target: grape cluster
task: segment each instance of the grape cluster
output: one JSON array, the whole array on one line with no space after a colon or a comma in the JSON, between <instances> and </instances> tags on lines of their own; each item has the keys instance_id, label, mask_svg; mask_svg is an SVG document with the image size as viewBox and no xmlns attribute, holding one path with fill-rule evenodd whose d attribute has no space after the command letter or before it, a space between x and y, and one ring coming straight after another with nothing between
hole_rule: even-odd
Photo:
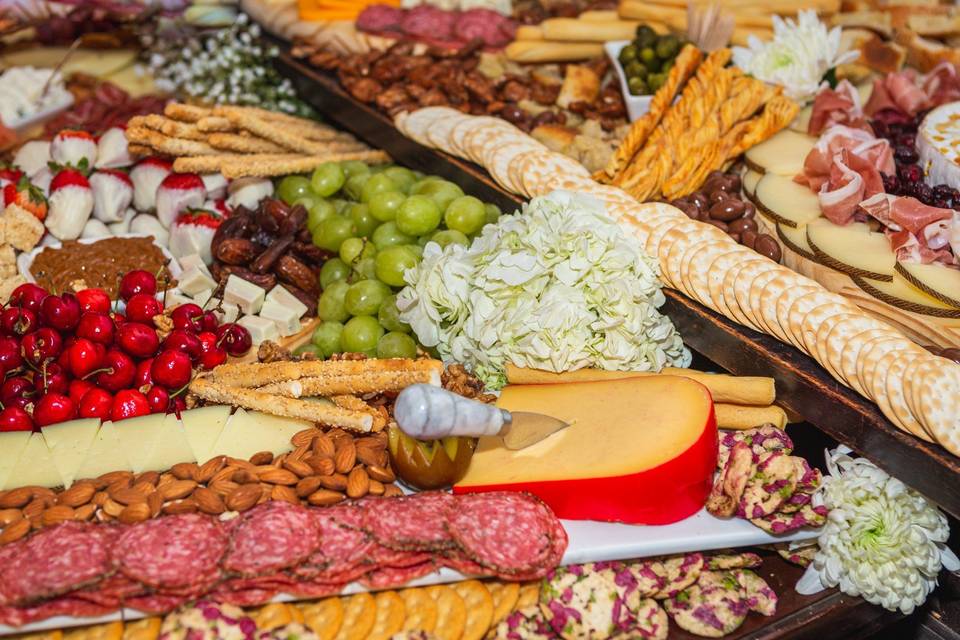
<instances>
[{"instance_id":1,"label":"grape cluster","mask_svg":"<svg viewBox=\"0 0 960 640\"><path fill-rule=\"evenodd\" d=\"M288 204L301 204L308 209L307 225L315 245L338 256L326 261L320 271L320 284L323 290L318 302L317 314L321 322L314 332L311 343L300 348L323 358L339 352L357 352L381 358L414 357L418 348L408 325L400 321L395 292L405 285L404 272L418 265L425 245L432 240L442 246L456 243L467 246L486 224L497 220L501 214L498 207L467 195L454 183L397 166L368 166L360 161L321 164L310 177L289 175L280 181L276 194Z\"/></svg>"}]
</instances>

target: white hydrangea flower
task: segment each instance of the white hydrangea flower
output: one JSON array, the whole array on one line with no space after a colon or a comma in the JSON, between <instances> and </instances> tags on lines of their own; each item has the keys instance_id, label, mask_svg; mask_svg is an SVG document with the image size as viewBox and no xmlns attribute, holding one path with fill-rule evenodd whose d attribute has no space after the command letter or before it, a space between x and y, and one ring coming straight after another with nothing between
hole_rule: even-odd
<instances>
[{"instance_id":1,"label":"white hydrangea flower","mask_svg":"<svg viewBox=\"0 0 960 640\"><path fill-rule=\"evenodd\" d=\"M945 544L949 536L948 521L934 504L864 458L851 458L849 448L841 447L827 454L828 474L824 478L820 496L830 512L818 540L819 548L814 560L796 587L798 592L808 595L830 587L838 587L843 592L908 615L924 602L937 583L937 577L942 567L952 570L960 569L960 560Z\"/></svg>"},{"instance_id":2,"label":"white hydrangea flower","mask_svg":"<svg viewBox=\"0 0 960 640\"><path fill-rule=\"evenodd\" d=\"M666 365L687 366L691 357L669 319L656 310L665 300L659 285L657 264L642 252L639 243L609 218L600 199L559 190L530 202L519 215L501 217L497 223L486 226L468 249L454 244L442 249L436 243L427 243L421 263L404 275L408 285L397 297L401 316L425 346L436 347L442 358L467 363L491 389L503 386L506 363L561 372L591 366L622 370L658 370Z\"/></svg>"}]
</instances>

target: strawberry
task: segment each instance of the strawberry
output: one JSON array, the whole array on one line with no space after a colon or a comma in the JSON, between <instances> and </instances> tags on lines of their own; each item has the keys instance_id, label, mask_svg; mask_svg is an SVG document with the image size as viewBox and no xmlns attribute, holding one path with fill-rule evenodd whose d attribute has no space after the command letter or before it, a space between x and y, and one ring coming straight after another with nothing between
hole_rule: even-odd
<instances>
[{"instance_id":1,"label":"strawberry","mask_svg":"<svg viewBox=\"0 0 960 640\"><path fill-rule=\"evenodd\" d=\"M90 183L80 170L67 168L59 171L50 182L49 215L46 225L53 236L61 240L71 240L79 237L94 208L94 198Z\"/></svg>"},{"instance_id":2,"label":"strawberry","mask_svg":"<svg viewBox=\"0 0 960 640\"><path fill-rule=\"evenodd\" d=\"M134 193L133 182L127 174L121 171L109 169L101 169L93 173L89 180L93 192L95 205L93 214L95 218L105 223L115 223L123 220L127 209L133 200Z\"/></svg>"},{"instance_id":3,"label":"strawberry","mask_svg":"<svg viewBox=\"0 0 960 640\"><path fill-rule=\"evenodd\" d=\"M189 224L207 227L213 229L217 229L223 221L223 216L213 210L205 209L189 209L177 216L176 225Z\"/></svg>"},{"instance_id":4,"label":"strawberry","mask_svg":"<svg viewBox=\"0 0 960 640\"><path fill-rule=\"evenodd\" d=\"M191 173L171 173L163 181L158 188L156 194L156 211L157 217L164 226L169 228L181 212L188 209L201 206L205 200L206 191L202 180L199 175Z\"/></svg>"},{"instance_id":5,"label":"strawberry","mask_svg":"<svg viewBox=\"0 0 960 640\"><path fill-rule=\"evenodd\" d=\"M210 247L213 235L224 219L216 212L206 209L195 209L191 208L178 215L175 223L171 226L168 247L176 258L198 253L207 265L213 261Z\"/></svg>"},{"instance_id":6,"label":"strawberry","mask_svg":"<svg viewBox=\"0 0 960 640\"><path fill-rule=\"evenodd\" d=\"M14 183L18 183L19 181L24 175L23 171L14 167L7 166L0 168L0 187L5 187L9 184Z\"/></svg>"},{"instance_id":7,"label":"strawberry","mask_svg":"<svg viewBox=\"0 0 960 640\"><path fill-rule=\"evenodd\" d=\"M63 165L69 165L82 168L93 167L97 157L97 143L93 136L87 132L67 129L61 131L56 135L51 143L51 157L54 162Z\"/></svg>"},{"instance_id":8,"label":"strawberry","mask_svg":"<svg viewBox=\"0 0 960 640\"><path fill-rule=\"evenodd\" d=\"M3 188L4 202L4 207L15 204L29 212L41 221L45 220L48 210L48 203L41 190L30 182L25 176L21 176L17 182L8 184Z\"/></svg>"},{"instance_id":9,"label":"strawberry","mask_svg":"<svg viewBox=\"0 0 960 640\"><path fill-rule=\"evenodd\" d=\"M172 165L169 161L156 157L147 157L137 163L131 171L130 176L134 185L134 207L139 211L150 211L155 208L157 191L160 184L172 172Z\"/></svg>"},{"instance_id":10,"label":"strawberry","mask_svg":"<svg viewBox=\"0 0 960 640\"><path fill-rule=\"evenodd\" d=\"M97 169L124 167L133 163L129 154L127 141L125 135L125 127L114 126L102 134L98 141L97 158L96 165Z\"/></svg>"}]
</instances>

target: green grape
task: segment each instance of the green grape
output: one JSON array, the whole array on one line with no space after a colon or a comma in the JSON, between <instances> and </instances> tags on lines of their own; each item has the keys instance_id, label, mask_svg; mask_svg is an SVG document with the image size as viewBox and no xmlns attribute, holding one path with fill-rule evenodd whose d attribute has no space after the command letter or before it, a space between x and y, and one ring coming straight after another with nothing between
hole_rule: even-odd
<instances>
[{"instance_id":1,"label":"green grape","mask_svg":"<svg viewBox=\"0 0 960 640\"><path fill-rule=\"evenodd\" d=\"M486 209L483 202L472 196L462 196L452 201L445 211L444 221L448 229L458 231L466 235L470 235L480 230L486 223Z\"/></svg>"},{"instance_id":2,"label":"green grape","mask_svg":"<svg viewBox=\"0 0 960 640\"><path fill-rule=\"evenodd\" d=\"M370 200L376 194L389 191L396 191L399 187L390 177L383 173L379 173L371 176L369 180L364 185L361 191L361 201L368 204Z\"/></svg>"},{"instance_id":3,"label":"green grape","mask_svg":"<svg viewBox=\"0 0 960 640\"><path fill-rule=\"evenodd\" d=\"M348 218L340 216L331 216L321 221L312 234L313 243L320 248L333 252L337 252L343 241L354 235L353 222Z\"/></svg>"},{"instance_id":4,"label":"green grape","mask_svg":"<svg viewBox=\"0 0 960 640\"><path fill-rule=\"evenodd\" d=\"M422 194L434 183L442 180L443 179L436 176L426 176L418 180L413 184L411 186L408 193L411 195L415 195Z\"/></svg>"},{"instance_id":5,"label":"green grape","mask_svg":"<svg viewBox=\"0 0 960 640\"><path fill-rule=\"evenodd\" d=\"M377 344L377 358L416 358L416 343L413 338L405 333L394 332L390 332L383 335L379 340Z\"/></svg>"},{"instance_id":6,"label":"green grape","mask_svg":"<svg viewBox=\"0 0 960 640\"><path fill-rule=\"evenodd\" d=\"M376 275L375 256L371 256L369 257L361 257L354 266L354 271L358 277L351 278L352 282L363 279L375 279Z\"/></svg>"},{"instance_id":7,"label":"green grape","mask_svg":"<svg viewBox=\"0 0 960 640\"><path fill-rule=\"evenodd\" d=\"M408 193L410 188L417 179L412 171L406 168L398 166L389 166L382 172L396 183L398 190L404 193Z\"/></svg>"},{"instance_id":8,"label":"green grape","mask_svg":"<svg viewBox=\"0 0 960 640\"><path fill-rule=\"evenodd\" d=\"M446 211L447 206L454 200L465 195L459 186L446 180L437 179L430 181L424 181L428 183L421 189L420 194L428 196L434 200L440 212Z\"/></svg>"},{"instance_id":9,"label":"green grape","mask_svg":"<svg viewBox=\"0 0 960 640\"><path fill-rule=\"evenodd\" d=\"M371 179L372 174L368 173L360 173L352 176L348 178L345 184L344 189L345 194L353 201L360 201L363 188L367 181Z\"/></svg>"},{"instance_id":10,"label":"green grape","mask_svg":"<svg viewBox=\"0 0 960 640\"><path fill-rule=\"evenodd\" d=\"M408 333L412 330L409 325L403 322L400 318L400 312L397 306L397 296L394 294L385 299L380 307L378 314L378 319L380 323L387 331Z\"/></svg>"},{"instance_id":11,"label":"green grape","mask_svg":"<svg viewBox=\"0 0 960 640\"><path fill-rule=\"evenodd\" d=\"M469 247L470 242L466 235L460 231L452 229L436 231L428 240L438 243L441 247L445 247L451 244L459 244L465 247Z\"/></svg>"},{"instance_id":12,"label":"green grape","mask_svg":"<svg viewBox=\"0 0 960 640\"><path fill-rule=\"evenodd\" d=\"M384 334L384 330L373 316L357 316L350 319L345 325L341 337L341 342L344 352L365 352L375 351L379 339Z\"/></svg>"},{"instance_id":13,"label":"green grape","mask_svg":"<svg viewBox=\"0 0 960 640\"><path fill-rule=\"evenodd\" d=\"M424 235L436 229L441 219L441 210L430 197L422 195L414 195L408 197L403 203L397 213L396 223L401 232L413 236Z\"/></svg>"},{"instance_id":14,"label":"green grape","mask_svg":"<svg viewBox=\"0 0 960 640\"><path fill-rule=\"evenodd\" d=\"M417 238L417 245L423 248L431 241L432 237L431 235L424 235ZM434 235L441 232L438 230Z\"/></svg>"},{"instance_id":15,"label":"green grape","mask_svg":"<svg viewBox=\"0 0 960 640\"><path fill-rule=\"evenodd\" d=\"M340 215L347 215L349 209L354 203L348 200L344 199L333 199L332 202L336 210L336 213Z\"/></svg>"},{"instance_id":16,"label":"green grape","mask_svg":"<svg viewBox=\"0 0 960 640\"><path fill-rule=\"evenodd\" d=\"M333 258L325 262L320 270L319 280L322 289L325 289L335 282L345 280L349 276L351 269L346 263L339 258Z\"/></svg>"},{"instance_id":17,"label":"green grape","mask_svg":"<svg viewBox=\"0 0 960 640\"><path fill-rule=\"evenodd\" d=\"M350 316L345 307L344 300L347 291L350 285L343 281L332 282L319 297L317 315L322 321L333 321L342 322L347 320Z\"/></svg>"},{"instance_id":18,"label":"green grape","mask_svg":"<svg viewBox=\"0 0 960 640\"><path fill-rule=\"evenodd\" d=\"M375 219L382 222L392 221L396 218L397 212L407 197L401 191L385 191L376 194L371 198L368 204L370 212Z\"/></svg>"},{"instance_id":19,"label":"green grape","mask_svg":"<svg viewBox=\"0 0 960 640\"><path fill-rule=\"evenodd\" d=\"M372 239L377 249L381 251L387 247L397 245L408 244L413 241L412 237L400 231L394 221L382 223L373 233Z\"/></svg>"},{"instance_id":20,"label":"green grape","mask_svg":"<svg viewBox=\"0 0 960 640\"><path fill-rule=\"evenodd\" d=\"M381 222L372 215L370 205L359 203L351 205L349 214L354 224L357 235L361 237L369 237Z\"/></svg>"},{"instance_id":21,"label":"green grape","mask_svg":"<svg viewBox=\"0 0 960 640\"><path fill-rule=\"evenodd\" d=\"M486 221L487 224L496 223L499 218L502 214L501 211L497 205L490 203L485 203Z\"/></svg>"},{"instance_id":22,"label":"green grape","mask_svg":"<svg viewBox=\"0 0 960 640\"><path fill-rule=\"evenodd\" d=\"M389 286L375 279L365 279L351 285L346 294L344 300L345 307L351 315L357 316L377 314L383 302L391 293Z\"/></svg>"},{"instance_id":23,"label":"green grape","mask_svg":"<svg viewBox=\"0 0 960 640\"><path fill-rule=\"evenodd\" d=\"M339 249L339 256L342 261L349 265L353 264L360 256L366 243L362 238L352 237L343 241Z\"/></svg>"},{"instance_id":24,"label":"green grape","mask_svg":"<svg viewBox=\"0 0 960 640\"><path fill-rule=\"evenodd\" d=\"M309 211L315 204L322 199L314 194L310 194L301 197L296 200L293 204L293 206L300 205Z\"/></svg>"},{"instance_id":25,"label":"green grape","mask_svg":"<svg viewBox=\"0 0 960 640\"><path fill-rule=\"evenodd\" d=\"M284 177L280 182L277 188L277 196L286 204L291 205L297 200L302 197L311 195L310 181L306 178L302 176L293 175Z\"/></svg>"},{"instance_id":26,"label":"green grape","mask_svg":"<svg viewBox=\"0 0 960 640\"><path fill-rule=\"evenodd\" d=\"M330 197L342 188L346 180L346 176L340 164L336 162L328 162L322 164L315 169L311 177L311 185L315 193L324 197Z\"/></svg>"},{"instance_id":27,"label":"green grape","mask_svg":"<svg viewBox=\"0 0 960 640\"><path fill-rule=\"evenodd\" d=\"M320 359L324 359L325 356L321 350L315 345L311 343L306 343L297 347L293 351L293 355L300 356L307 354L311 354Z\"/></svg>"},{"instance_id":28,"label":"green grape","mask_svg":"<svg viewBox=\"0 0 960 640\"><path fill-rule=\"evenodd\" d=\"M336 207L331 201L323 199L318 199L313 206L308 209L308 215L306 224L309 231L312 233L320 223L323 220L337 214Z\"/></svg>"},{"instance_id":29,"label":"green grape","mask_svg":"<svg viewBox=\"0 0 960 640\"><path fill-rule=\"evenodd\" d=\"M318 348L323 357L329 357L334 354L342 352L341 341L341 337L343 329L343 324L335 321L327 321L318 325L313 332L311 340L313 345Z\"/></svg>"},{"instance_id":30,"label":"green grape","mask_svg":"<svg viewBox=\"0 0 960 640\"><path fill-rule=\"evenodd\" d=\"M418 259L422 259L423 251L424 247L418 244L408 244L403 246L411 251Z\"/></svg>"},{"instance_id":31,"label":"green grape","mask_svg":"<svg viewBox=\"0 0 960 640\"><path fill-rule=\"evenodd\" d=\"M371 172L370 167L362 161L352 160L354 161L348 161L341 163L341 167L347 179L355 175L362 174L367 174Z\"/></svg>"},{"instance_id":32,"label":"green grape","mask_svg":"<svg viewBox=\"0 0 960 640\"><path fill-rule=\"evenodd\" d=\"M376 277L390 286L400 287L405 285L404 272L408 269L416 267L419 262L417 255L407 246L392 246L380 251L376 258Z\"/></svg>"}]
</instances>

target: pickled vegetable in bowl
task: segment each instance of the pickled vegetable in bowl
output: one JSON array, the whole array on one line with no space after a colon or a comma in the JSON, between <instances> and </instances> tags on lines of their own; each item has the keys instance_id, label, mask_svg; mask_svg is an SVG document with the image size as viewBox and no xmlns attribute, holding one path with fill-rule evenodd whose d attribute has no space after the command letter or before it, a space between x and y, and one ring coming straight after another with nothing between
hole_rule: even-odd
<instances>
[{"instance_id":1,"label":"pickled vegetable in bowl","mask_svg":"<svg viewBox=\"0 0 960 640\"><path fill-rule=\"evenodd\" d=\"M439 489L449 487L464 477L468 468L477 444L476 438L464 437L451 437L430 441L417 440L406 434L394 425L388 429L388 449L393 468L398 478L406 485L421 490Z\"/></svg>"}]
</instances>

